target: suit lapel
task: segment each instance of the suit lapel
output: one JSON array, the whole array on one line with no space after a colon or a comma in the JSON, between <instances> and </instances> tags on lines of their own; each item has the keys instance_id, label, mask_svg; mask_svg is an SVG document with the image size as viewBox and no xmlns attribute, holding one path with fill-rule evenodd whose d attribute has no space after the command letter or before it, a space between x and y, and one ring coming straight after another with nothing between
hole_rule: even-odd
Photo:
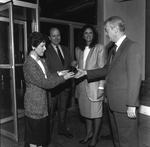
<instances>
[{"instance_id":1,"label":"suit lapel","mask_svg":"<svg viewBox=\"0 0 150 147\"><path fill-rule=\"evenodd\" d=\"M83 69L83 54L84 52L83 51L79 49L78 52L78 57L79 59L77 60L81 61L79 63L79 68Z\"/></svg>"},{"instance_id":2,"label":"suit lapel","mask_svg":"<svg viewBox=\"0 0 150 147\"><path fill-rule=\"evenodd\" d=\"M64 56L64 60L66 57L66 52L64 51L67 51L63 48L64 47L60 45Z\"/></svg>"},{"instance_id":3,"label":"suit lapel","mask_svg":"<svg viewBox=\"0 0 150 147\"><path fill-rule=\"evenodd\" d=\"M50 54L56 58L59 58L55 50L51 44L49 46L49 50Z\"/></svg>"},{"instance_id":4,"label":"suit lapel","mask_svg":"<svg viewBox=\"0 0 150 147\"><path fill-rule=\"evenodd\" d=\"M68 52L64 47L60 45L63 53L64 59L64 68L67 63L68 55L67 51Z\"/></svg>"},{"instance_id":5,"label":"suit lapel","mask_svg":"<svg viewBox=\"0 0 150 147\"><path fill-rule=\"evenodd\" d=\"M55 62L59 62L60 64L61 60L60 61L59 57L53 46L50 44L49 47L49 51L51 56L54 58Z\"/></svg>"},{"instance_id":6,"label":"suit lapel","mask_svg":"<svg viewBox=\"0 0 150 147\"><path fill-rule=\"evenodd\" d=\"M109 64L108 71L109 72L115 64L120 56L121 56L124 49L125 49L126 43L128 40L128 38L126 37L119 47L111 63Z\"/></svg>"},{"instance_id":7,"label":"suit lapel","mask_svg":"<svg viewBox=\"0 0 150 147\"><path fill-rule=\"evenodd\" d=\"M39 70L39 72L40 70L42 74L43 73L42 69L35 59L34 59L30 56L29 55L31 62L32 60L32 62ZM42 60L41 62L43 63Z\"/></svg>"}]
</instances>

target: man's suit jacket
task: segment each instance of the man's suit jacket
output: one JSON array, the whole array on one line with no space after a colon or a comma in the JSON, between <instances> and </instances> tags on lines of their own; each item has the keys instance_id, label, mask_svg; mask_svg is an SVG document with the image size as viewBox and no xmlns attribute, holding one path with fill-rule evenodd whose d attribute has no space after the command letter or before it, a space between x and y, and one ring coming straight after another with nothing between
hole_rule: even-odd
<instances>
[{"instance_id":1,"label":"man's suit jacket","mask_svg":"<svg viewBox=\"0 0 150 147\"><path fill-rule=\"evenodd\" d=\"M47 48L46 52L45 53L45 57L46 57L45 59L48 66L48 68L51 72L55 72L59 71L64 70L70 69L69 68L71 65L72 58L71 57L70 52L68 48L62 45L61 46L62 52L63 50L64 58L64 66L62 63L57 54L55 50L51 44L52 43L50 43ZM66 81L66 82L60 85L59 84L59 89L66 87L67 89L69 86L69 80Z\"/></svg>"},{"instance_id":2,"label":"man's suit jacket","mask_svg":"<svg viewBox=\"0 0 150 147\"><path fill-rule=\"evenodd\" d=\"M29 55L26 59L24 64L23 67L24 76L26 84L26 91L24 97L24 103L25 111L25 115L32 118L37 119L43 118L48 115L47 100L47 94L45 89L48 89L53 88L59 84L64 82L65 80L62 76L58 76L57 73L53 73L53 74L49 72L46 64L44 60L41 60L42 63L45 68L46 76L47 74L47 80L41 68L37 62Z\"/></svg>"},{"instance_id":3,"label":"man's suit jacket","mask_svg":"<svg viewBox=\"0 0 150 147\"><path fill-rule=\"evenodd\" d=\"M135 106L133 107L139 106L139 91L142 78L142 52L139 47L137 43L130 40L126 37L124 41L122 42L115 55L112 62L110 64L111 55L111 51L110 53L107 64L104 68L96 70L91 71L87 71L87 77L90 81L90 79L94 79L98 77L102 77L105 76L106 78L106 89L108 101L111 110L118 112L126 112L127 110L127 106Z\"/></svg>"}]
</instances>

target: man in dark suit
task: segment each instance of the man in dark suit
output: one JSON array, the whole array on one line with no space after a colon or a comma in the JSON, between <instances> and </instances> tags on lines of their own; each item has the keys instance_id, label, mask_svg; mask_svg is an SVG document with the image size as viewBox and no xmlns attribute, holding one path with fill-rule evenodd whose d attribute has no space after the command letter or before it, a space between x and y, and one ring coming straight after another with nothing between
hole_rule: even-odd
<instances>
[{"instance_id":1,"label":"man in dark suit","mask_svg":"<svg viewBox=\"0 0 150 147\"><path fill-rule=\"evenodd\" d=\"M87 79L90 80L96 79L96 78L105 76L106 80L106 94L108 99L109 111L114 142L116 147L139 147L138 128L138 114L137 109L139 106L139 96L140 86L142 78L142 52L139 47L138 43L131 41L125 34L125 26L124 22L120 17L116 16L112 16L104 22L105 34L110 40L110 41L114 42L116 46L115 55L114 55L112 50L109 55L107 65L103 68L95 70L91 70L85 71L79 69L79 71L76 75L76 78L86 75Z\"/></svg>"},{"instance_id":2,"label":"man in dark suit","mask_svg":"<svg viewBox=\"0 0 150 147\"><path fill-rule=\"evenodd\" d=\"M63 135L69 138L72 138L73 136L74 135L70 134L66 126L66 110L69 94L71 81L66 81L66 82L60 85L55 88L51 89L49 93L51 95L51 99L49 99L50 109L50 129L51 127L50 136L52 133L54 123L55 109L57 104L58 114L58 133L61 135ZM61 37L60 31L56 28L51 28L49 32L49 39L51 43L48 46L45 55L46 59L45 59L49 69L52 72L58 72L64 70L68 70L71 64L72 59L71 58L70 52L68 48L62 45L60 45Z\"/></svg>"}]
</instances>

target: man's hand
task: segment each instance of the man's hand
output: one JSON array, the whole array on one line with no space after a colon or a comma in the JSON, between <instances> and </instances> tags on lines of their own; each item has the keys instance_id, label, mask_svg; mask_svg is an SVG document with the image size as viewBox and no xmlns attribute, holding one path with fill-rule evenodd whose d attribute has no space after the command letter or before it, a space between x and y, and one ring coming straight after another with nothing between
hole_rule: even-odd
<instances>
[{"instance_id":1,"label":"man's hand","mask_svg":"<svg viewBox=\"0 0 150 147\"><path fill-rule=\"evenodd\" d=\"M64 75L64 79L67 80L74 77L74 72L70 72Z\"/></svg>"},{"instance_id":2,"label":"man's hand","mask_svg":"<svg viewBox=\"0 0 150 147\"><path fill-rule=\"evenodd\" d=\"M77 79L82 77L86 75L87 75L87 71L86 70L78 69L78 71L74 77L75 78Z\"/></svg>"},{"instance_id":3,"label":"man's hand","mask_svg":"<svg viewBox=\"0 0 150 147\"><path fill-rule=\"evenodd\" d=\"M128 106L127 111L127 116L130 118L136 118L136 107L132 107Z\"/></svg>"}]
</instances>

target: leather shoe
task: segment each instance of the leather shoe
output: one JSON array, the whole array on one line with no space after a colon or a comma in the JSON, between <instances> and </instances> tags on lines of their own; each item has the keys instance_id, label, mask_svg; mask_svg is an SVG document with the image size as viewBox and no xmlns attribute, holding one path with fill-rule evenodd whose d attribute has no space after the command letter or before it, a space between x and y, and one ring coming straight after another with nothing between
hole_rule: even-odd
<instances>
[{"instance_id":1,"label":"leather shoe","mask_svg":"<svg viewBox=\"0 0 150 147\"><path fill-rule=\"evenodd\" d=\"M105 135L101 136L101 139L106 140L108 140L112 138L111 134L107 134L109 135Z\"/></svg>"},{"instance_id":2,"label":"leather shoe","mask_svg":"<svg viewBox=\"0 0 150 147\"><path fill-rule=\"evenodd\" d=\"M66 137L71 139L72 137L73 139L73 135L70 133L68 132L64 134L59 133L59 135L62 135Z\"/></svg>"},{"instance_id":3,"label":"leather shoe","mask_svg":"<svg viewBox=\"0 0 150 147\"><path fill-rule=\"evenodd\" d=\"M84 139L83 139L78 142L81 144L85 144L91 140L93 136L89 137L85 142Z\"/></svg>"}]
</instances>

